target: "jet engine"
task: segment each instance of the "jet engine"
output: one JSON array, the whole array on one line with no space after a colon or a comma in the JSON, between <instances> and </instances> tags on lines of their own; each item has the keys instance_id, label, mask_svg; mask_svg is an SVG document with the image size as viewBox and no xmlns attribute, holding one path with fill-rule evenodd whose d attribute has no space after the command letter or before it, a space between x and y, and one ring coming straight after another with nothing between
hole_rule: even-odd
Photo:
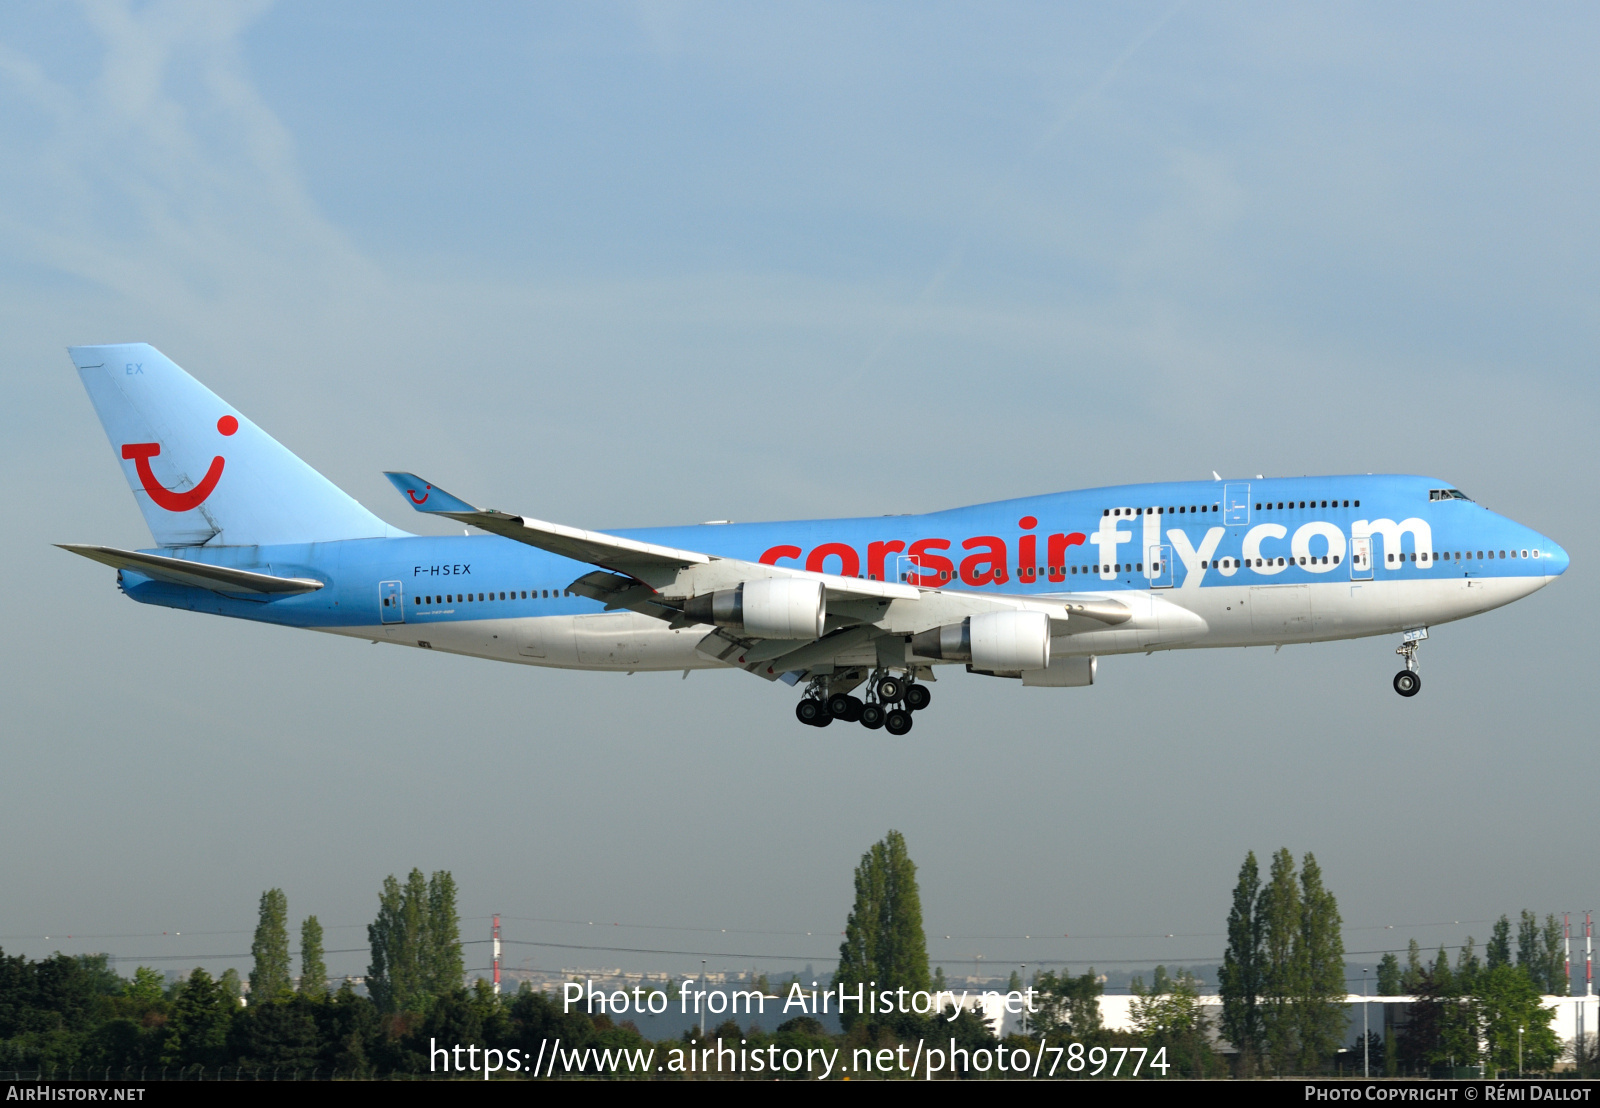
<instances>
[{"instance_id":1,"label":"jet engine","mask_svg":"<svg viewBox=\"0 0 1600 1108\"><path fill-rule=\"evenodd\" d=\"M974 670L1001 673L1014 673L1048 668L1050 655L1050 624L1046 613L1026 611L1002 611L974 615L957 624L949 624L913 635L911 642L912 652L918 656L949 661L969 661Z\"/></svg>"},{"instance_id":2,"label":"jet engine","mask_svg":"<svg viewBox=\"0 0 1600 1108\"><path fill-rule=\"evenodd\" d=\"M758 638L810 641L822 637L826 615L824 592L822 582L793 578L768 578L748 581L733 588L692 597L684 606L685 615L700 622L711 624Z\"/></svg>"}]
</instances>

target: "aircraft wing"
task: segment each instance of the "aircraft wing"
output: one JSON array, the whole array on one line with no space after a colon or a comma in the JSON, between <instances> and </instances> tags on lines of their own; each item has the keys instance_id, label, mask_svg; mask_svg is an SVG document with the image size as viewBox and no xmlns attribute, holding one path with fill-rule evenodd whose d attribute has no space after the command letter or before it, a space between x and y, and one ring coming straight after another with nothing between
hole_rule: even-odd
<instances>
[{"instance_id":1,"label":"aircraft wing","mask_svg":"<svg viewBox=\"0 0 1600 1108\"><path fill-rule=\"evenodd\" d=\"M1049 617L1052 634L1066 634L1123 624L1134 614L1119 601L1091 595L1008 596L846 577L705 554L476 507L409 473L389 472L385 474L418 512L439 515L597 568L568 585L573 592L602 602L608 610L626 608L685 627L705 622L684 612L691 599L761 579L794 578L819 581L826 596L826 624L819 638L762 640L722 626L708 633L698 652L773 680L874 651L878 639L908 639L912 634L981 613L1008 610L1041 611Z\"/></svg>"},{"instance_id":2,"label":"aircraft wing","mask_svg":"<svg viewBox=\"0 0 1600 1108\"><path fill-rule=\"evenodd\" d=\"M921 590L914 586L832 575L725 558L643 542L497 511L478 509L409 473L387 472L387 476L418 512L441 515L498 535L578 561L590 563L669 595L689 595L718 588L730 588L751 578L794 577L821 580L830 600L863 599L916 599ZM681 586L692 584L693 591L685 592ZM590 591L575 589L585 595L593 595Z\"/></svg>"},{"instance_id":3,"label":"aircraft wing","mask_svg":"<svg viewBox=\"0 0 1600 1108\"><path fill-rule=\"evenodd\" d=\"M251 593L275 595L308 593L323 588L323 582L310 578L292 578L211 565L182 559L105 547L76 544L56 544L60 548L120 570L127 570L167 583L225 593Z\"/></svg>"}]
</instances>

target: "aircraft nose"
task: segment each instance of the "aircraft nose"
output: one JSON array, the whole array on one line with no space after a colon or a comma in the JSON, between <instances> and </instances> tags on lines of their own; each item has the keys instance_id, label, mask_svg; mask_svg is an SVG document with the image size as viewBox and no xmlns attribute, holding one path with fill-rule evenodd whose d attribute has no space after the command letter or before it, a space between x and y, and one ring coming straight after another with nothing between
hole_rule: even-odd
<instances>
[{"instance_id":1,"label":"aircraft nose","mask_svg":"<svg viewBox=\"0 0 1600 1108\"><path fill-rule=\"evenodd\" d=\"M1541 538L1541 545L1543 549L1542 554L1546 564L1544 568L1547 576L1558 576L1565 572L1569 564L1569 557L1565 549L1558 544L1546 538Z\"/></svg>"}]
</instances>

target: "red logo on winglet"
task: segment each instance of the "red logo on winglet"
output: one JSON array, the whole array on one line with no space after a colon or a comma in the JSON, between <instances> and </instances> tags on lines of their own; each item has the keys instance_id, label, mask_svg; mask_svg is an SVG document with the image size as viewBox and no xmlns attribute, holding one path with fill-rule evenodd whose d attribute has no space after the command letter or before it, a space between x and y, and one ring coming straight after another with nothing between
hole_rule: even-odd
<instances>
[{"instance_id":1,"label":"red logo on winglet","mask_svg":"<svg viewBox=\"0 0 1600 1108\"><path fill-rule=\"evenodd\" d=\"M161 453L160 443L136 443L122 445L121 455L124 460L134 460L141 484L154 503L170 512L184 512L194 509L204 502L214 490L223 472L226 460L221 456L214 456L203 479L192 489L182 492L174 492L161 485L153 473L148 459ZM224 436L232 436L238 429L238 420L229 414L218 419L217 431Z\"/></svg>"}]
</instances>

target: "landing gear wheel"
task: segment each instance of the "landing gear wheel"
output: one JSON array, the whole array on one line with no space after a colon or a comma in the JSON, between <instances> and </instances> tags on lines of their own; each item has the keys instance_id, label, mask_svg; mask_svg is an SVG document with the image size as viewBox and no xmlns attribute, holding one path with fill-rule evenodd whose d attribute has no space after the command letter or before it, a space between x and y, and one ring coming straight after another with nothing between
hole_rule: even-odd
<instances>
[{"instance_id":1,"label":"landing gear wheel","mask_svg":"<svg viewBox=\"0 0 1600 1108\"><path fill-rule=\"evenodd\" d=\"M862 701L858 698L844 693L838 693L830 697L826 703L828 713L834 718L840 719L848 722L853 722L859 719L861 710L864 706Z\"/></svg>"},{"instance_id":2,"label":"landing gear wheel","mask_svg":"<svg viewBox=\"0 0 1600 1108\"><path fill-rule=\"evenodd\" d=\"M815 726L820 726L827 722L831 722L831 718L826 715L825 707L822 701L808 697L799 702L796 707L795 712L797 719L804 724Z\"/></svg>"},{"instance_id":3,"label":"landing gear wheel","mask_svg":"<svg viewBox=\"0 0 1600 1108\"><path fill-rule=\"evenodd\" d=\"M892 703L900 701L905 693L905 683L899 678L892 676L885 676L878 681L876 689L880 701L887 703Z\"/></svg>"},{"instance_id":4,"label":"landing gear wheel","mask_svg":"<svg viewBox=\"0 0 1600 1108\"><path fill-rule=\"evenodd\" d=\"M931 701L931 693L924 684L912 684L905 690L905 700L907 708L912 711L919 711L925 709Z\"/></svg>"},{"instance_id":5,"label":"landing gear wheel","mask_svg":"<svg viewBox=\"0 0 1600 1108\"><path fill-rule=\"evenodd\" d=\"M913 725L913 718L910 712L900 709L888 711L885 721L885 728L893 735L902 736L908 733Z\"/></svg>"},{"instance_id":6,"label":"landing gear wheel","mask_svg":"<svg viewBox=\"0 0 1600 1108\"><path fill-rule=\"evenodd\" d=\"M1407 697L1415 696L1420 690L1421 682L1419 674L1409 670L1403 670L1396 674L1393 680L1393 686L1396 692L1402 696Z\"/></svg>"},{"instance_id":7,"label":"landing gear wheel","mask_svg":"<svg viewBox=\"0 0 1600 1108\"><path fill-rule=\"evenodd\" d=\"M883 727L885 723L886 711L882 706L874 703L863 704L859 717L859 722L868 729L878 729Z\"/></svg>"}]
</instances>

